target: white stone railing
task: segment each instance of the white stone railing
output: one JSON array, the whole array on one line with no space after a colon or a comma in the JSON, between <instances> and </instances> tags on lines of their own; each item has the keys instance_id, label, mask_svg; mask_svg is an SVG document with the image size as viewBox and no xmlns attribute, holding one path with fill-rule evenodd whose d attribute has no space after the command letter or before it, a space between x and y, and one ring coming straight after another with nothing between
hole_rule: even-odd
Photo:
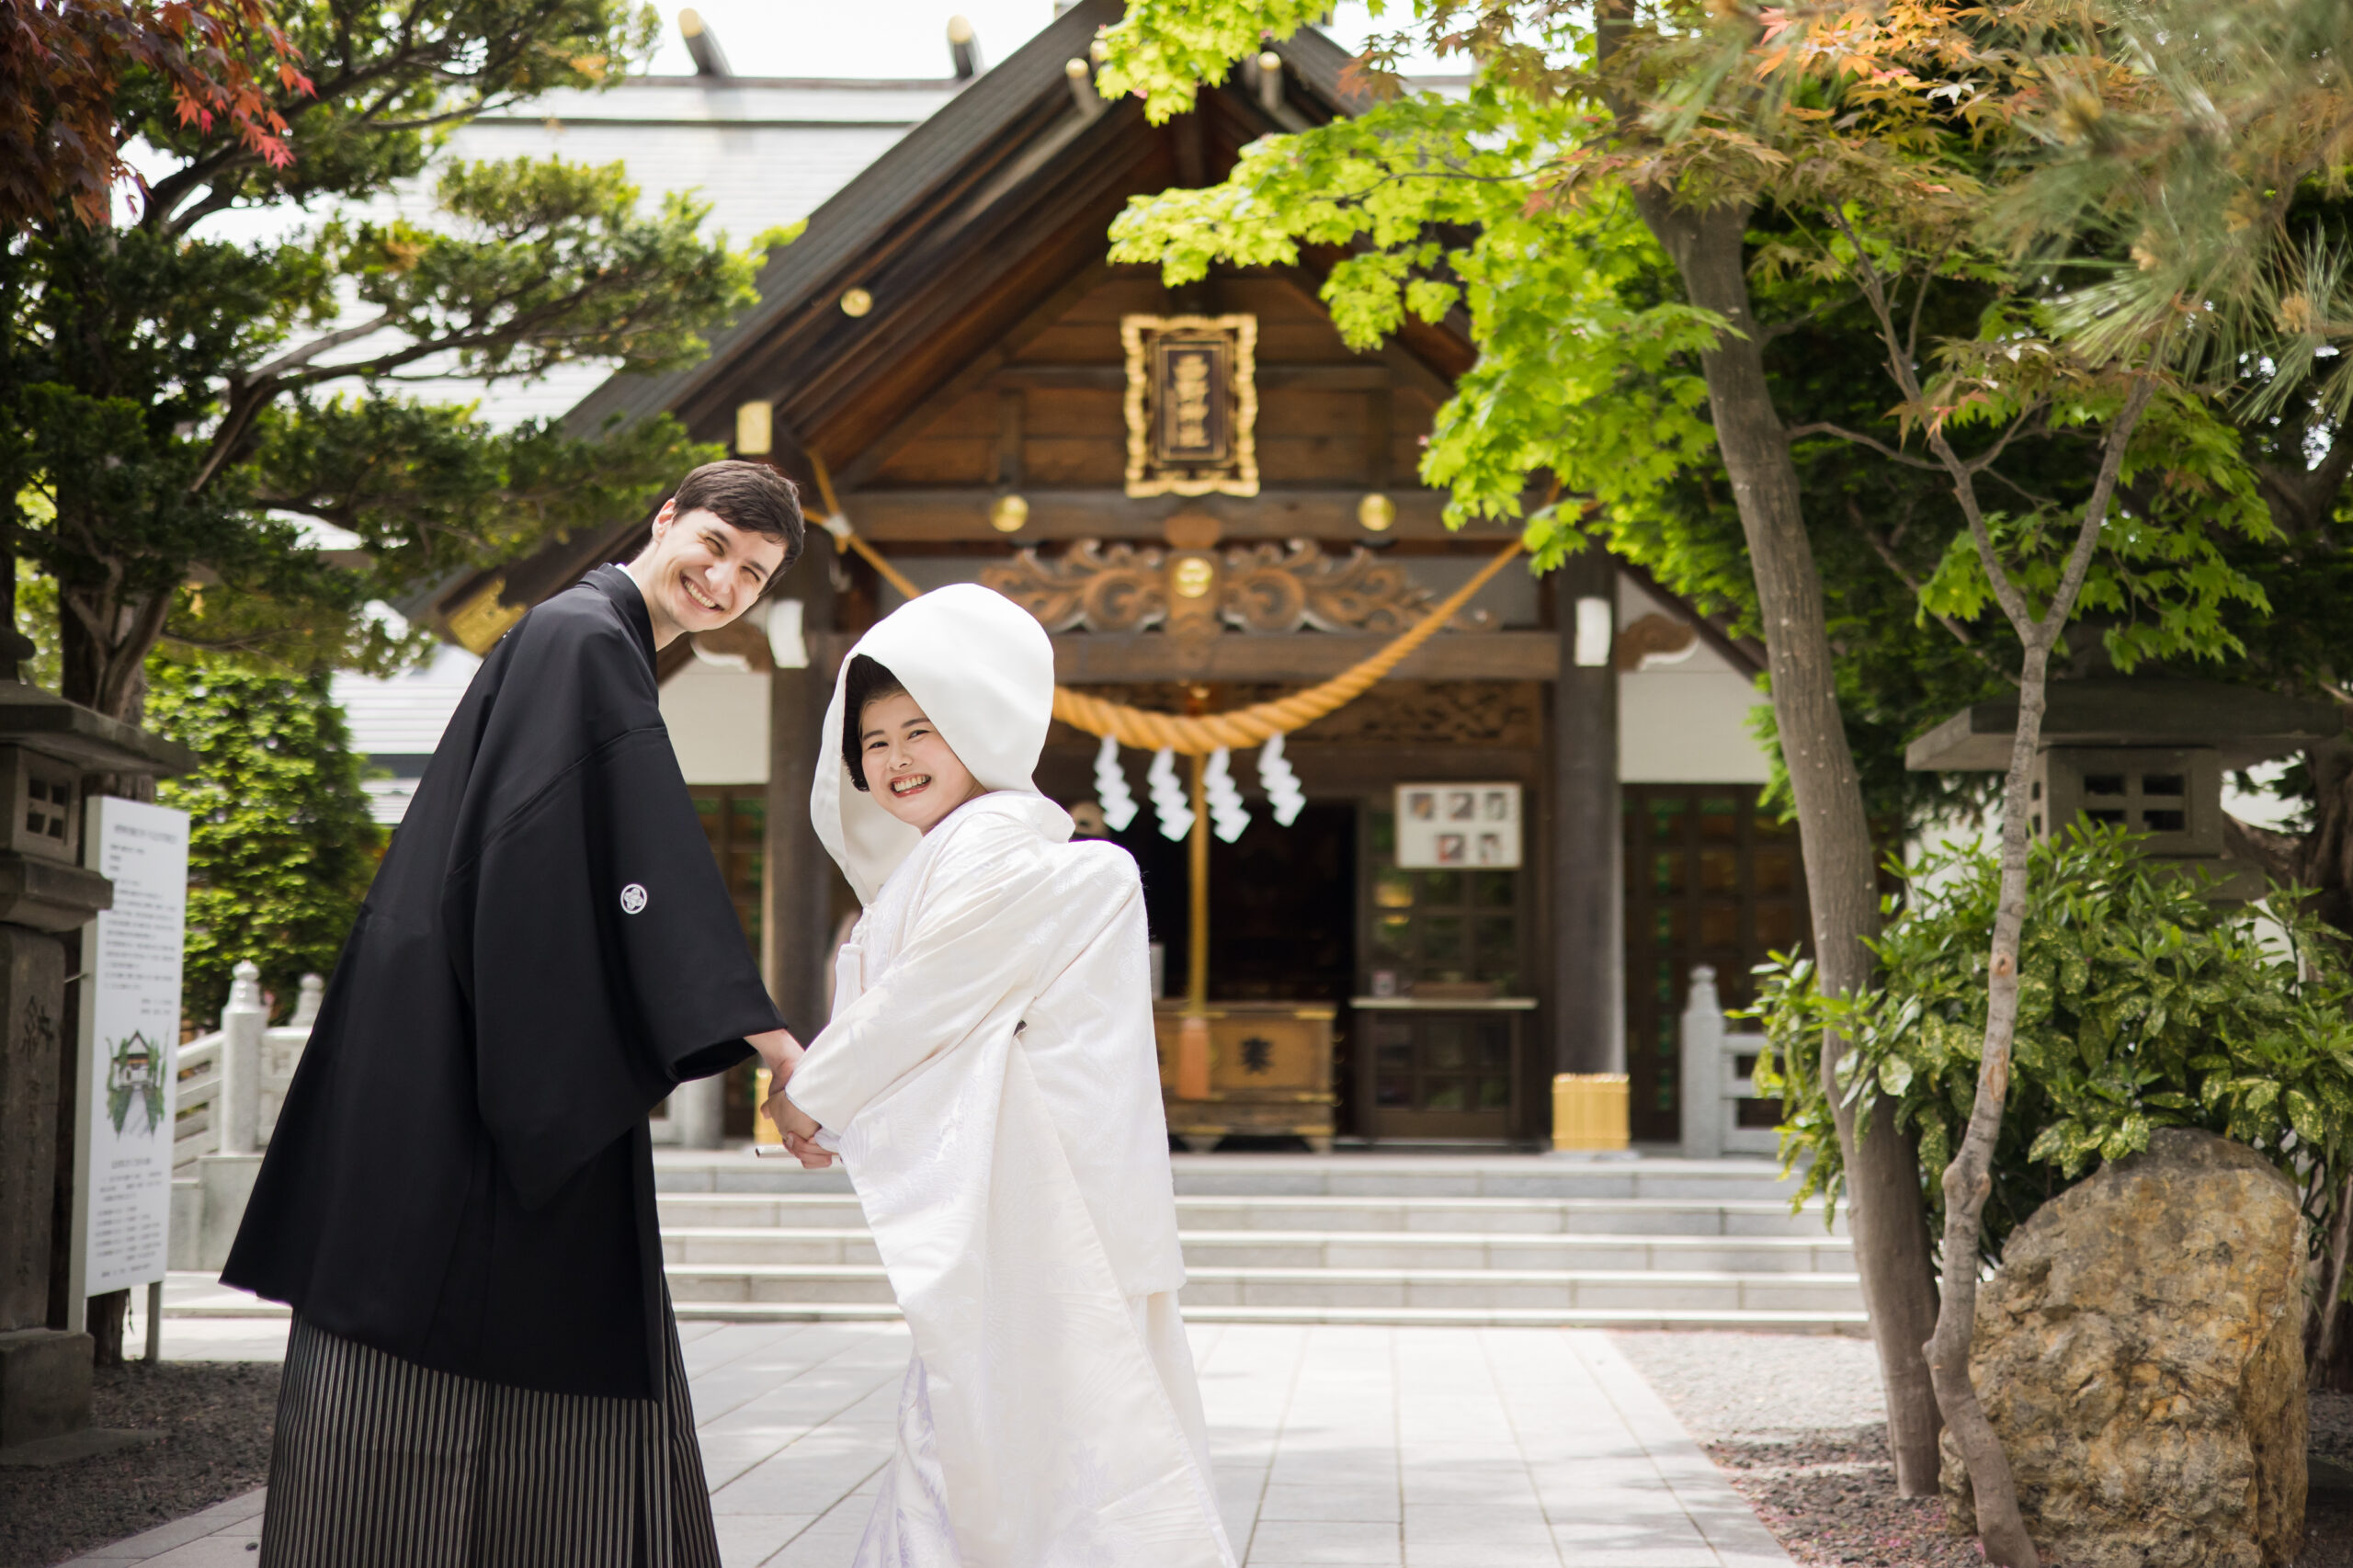
<instances>
[{"instance_id":1,"label":"white stone railing","mask_svg":"<svg viewBox=\"0 0 2353 1568\"><path fill-rule=\"evenodd\" d=\"M222 1013L222 1028L182 1044L178 1052L178 1095L174 1149L175 1176L190 1176L199 1156L217 1153L255 1153L267 1146L285 1095L321 1006L324 983L315 973L303 975L294 1014L287 1025L269 1028L258 984L258 968L247 960L233 967L232 993Z\"/></svg>"},{"instance_id":2,"label":"white stone railing","mask_svg":"<svg viewBox=\"0 0 2353 1568\"><path fill-rule=\"evenodd\" d=\"M1693 970L1687 1006L1681 1017L1679 1096L1683 1155L1688 1158L1713 1158L1725 1153L1776 1153L1779 1137L1772 1126L1741 1126L1740 1105L1761 1101L1743 1060L1753 1069L1755 1057L1768 1043L1762 1033L1732 1033L1722 1011L1713 967L1700 964Z\"/></svg>"}]
</instances>

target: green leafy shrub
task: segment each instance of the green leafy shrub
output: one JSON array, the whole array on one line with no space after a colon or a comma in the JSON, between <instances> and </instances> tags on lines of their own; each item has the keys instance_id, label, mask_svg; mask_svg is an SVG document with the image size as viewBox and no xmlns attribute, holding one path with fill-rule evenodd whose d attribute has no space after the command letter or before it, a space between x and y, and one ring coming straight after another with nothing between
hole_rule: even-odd
<instances>
[{"instance_id":1,"label":"green leafy shrub","mask_svg":"<svg viewBox=\"0 0 2353 1568\"><path fill-rule=\"evenodd\" d=\"M2031 849L2022 948L2020 1009L2007 1098L1981 1244L1995 1259L2010 1233L2044 1202L2109 1160L2143 1150L2158 1127L2202 1128L2256 1148L2298 1185L2317 1245L2325 1237L2353 1149L2353 997L2341 960L2304 919L2201 897L2205 878L2143 858L2127 832L2085 824ZM1903 872L1906 884L1878 942L1883 986L1855 998L1824 998L1809 960L1780 955L1762 969L1758 1006L1770 1046L1757 1071L1759 1091L1784 1098L1783 1158L1812 1161L1802 1187L1836 1201L1844 1187L1840 1153L1819 1075L1819 1040L1836 1028L1855 1043L1840 1062L1841 1091L1852 1097L1867 1074L1895 1102L1897 1125L1916 1139L1933 1234L1942 1234L1944 1169L1958 1148L1973 1102L1987 1009L1986 972L1999 883L1997 857L1973 846L1933 854Z\"/></svg>"},{"instance_id":2,"label":"green leafy shrub","mask_svg":"<svg viewBox=\"0 0 2353 1568\"><path fill-rule=\"evenodd\" d=\"M274 994L273 1021L283 1021L296 1001L301 973L329 975L381 858L382 834L370 813L342 710L331 700L327 674L273 675L213 660L192 664L151 658L145 715L149 726L196 751L202 760L196 773L159 784L157 800L190 812L189 880L183 992L183 1013L200 1028L215 1028L236 961L249 957L261 968L263 989Z\"/></svg>"}]
</instances>

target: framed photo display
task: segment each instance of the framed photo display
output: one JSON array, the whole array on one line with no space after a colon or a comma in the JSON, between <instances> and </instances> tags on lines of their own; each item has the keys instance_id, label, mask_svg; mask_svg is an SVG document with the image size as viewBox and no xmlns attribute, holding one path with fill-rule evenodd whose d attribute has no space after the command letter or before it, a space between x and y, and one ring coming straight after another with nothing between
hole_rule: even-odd
<instances>
[{"instance_id":1,"label":"framed photo display","mask_svg":"<svg viewBox=\"0 0 2353 1568\"><path fill-rule=\"evenodd\" d=\"M1396 788L1396 866L1410 869L1518 869L1522 863L1522 789L1517 782L1443 782L1399 784Z\"/></svg>"}]
</instances>

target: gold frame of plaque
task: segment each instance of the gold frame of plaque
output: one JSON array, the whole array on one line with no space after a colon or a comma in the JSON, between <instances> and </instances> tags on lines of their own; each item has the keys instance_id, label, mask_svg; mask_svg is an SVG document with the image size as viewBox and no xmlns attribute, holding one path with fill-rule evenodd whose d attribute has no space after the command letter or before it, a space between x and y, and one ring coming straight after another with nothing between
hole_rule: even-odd
<instances>
[{"instance_id":1,"label":"gold frame of plaque","mask_svg":"<svg viewBox=\"0 0 2353 1568\"><path fill-rule=\"evenodd\" d=\"M1199 1152L1227 1134L1300 1136L1317 1153L1328 1153L1335 1131L1336 1096L1332 1087L1334 1006L1288 1002L1211 1002L1203 1011L1210 1035L1209 1097L1185 1098L1177 1091L1177 1047L1187 1003L1175 997L1154 1004L1165 1111L1169 1131Z\"/></svg>"},{"instance_id":2,"label":"gold frame of plaque","mask_svg":"<svg viewBox=\"0 0 2353 1568\"><path fill-rule=\"evenodd\" d=\"M1213 316L1123 315L1120 333L1126 365L1125 418L1129 438L1125 492L1131 497L1220 494L1254 497L1260 490L1255 447L1256 317L1247 313Z\"/></svg>"}]
</instances>

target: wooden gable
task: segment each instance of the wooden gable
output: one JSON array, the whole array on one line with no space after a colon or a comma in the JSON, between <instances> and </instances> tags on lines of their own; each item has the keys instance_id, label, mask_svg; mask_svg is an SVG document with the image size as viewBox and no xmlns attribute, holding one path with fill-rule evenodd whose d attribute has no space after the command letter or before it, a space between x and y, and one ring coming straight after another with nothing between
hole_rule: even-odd
<instances>
[{"instance_id":1,"label":"wooden gable","mask_svg":"<svg viewBox=\"0 0 2353 1568\"><path fill-rule=\"evenodd\" d=\"M1120 314L1211 307L1253 312L1260 321L1262 494L1252 506L1205 502L1235 538L1350 537L1366 490L1395 493L1399 538L1442 540L1438 498L1413 478L1432 412L1472 356L1460 333L1418 327L1375 355L1350 354L1313 295L1321 278L1309 267L1217 275L1173 299L1148 268L1113 268L1105 260L1109 223L1131 196L1219 179L1245 144L1271 131L1329 119L1348 107L1338 85L1348 56L1310 32L1277 47L1286 62L1281 100L1273 109L1237 84L1204 92L1196 112L1154 128L1132 99L1105 104L1074 89L1068 68L1120 9L1117 0L1082 0L821 206L799 240L775 253L760 278L761 304L721 335L702 365L666 376L616 376L568 417L581 433L668 412L702 440L732 441L740 403L771 404L778 465L808 484L823 460L842 496L860 495L858 528L878 540L1001 540L986 525L986 500L1017 484L1033 511L1020 540L1150 537L1177 504L1131 502L1121 493ZM550 544L525 561L449 584L416 607L444 626L494 624L631 549L648 519L640 516ZM842 308L853 290L872 302L858 316Z\"/></svg>"}]
</instances>

